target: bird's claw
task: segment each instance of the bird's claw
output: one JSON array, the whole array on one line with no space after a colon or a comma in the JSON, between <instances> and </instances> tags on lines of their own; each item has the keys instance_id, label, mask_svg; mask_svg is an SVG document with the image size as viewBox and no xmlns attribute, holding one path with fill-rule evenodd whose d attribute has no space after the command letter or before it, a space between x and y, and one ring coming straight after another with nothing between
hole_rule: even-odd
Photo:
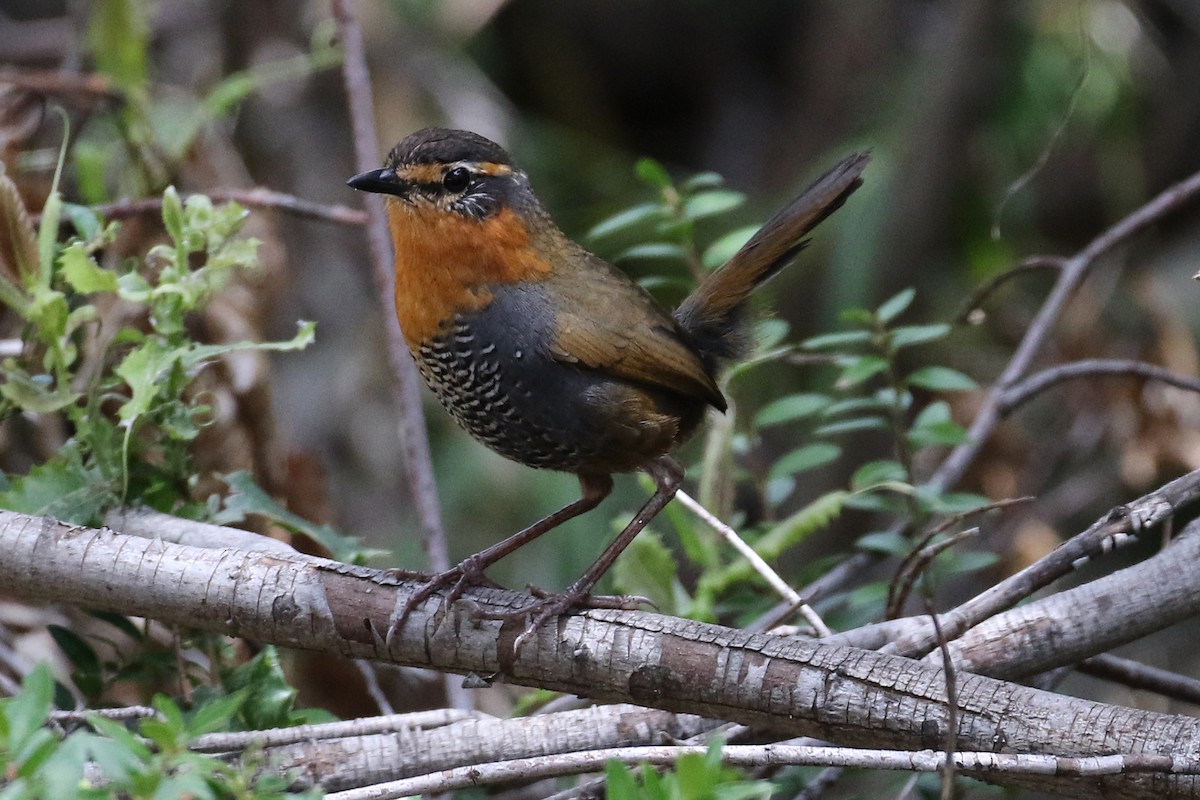
<instances>
[{"instance_id":1,"label":"bird's claw","mask_svg":"<svg viewBox=\"0 0 1200 800\"><path fill-rule=\"evenodd\" d=\"M409 596L392 615L384 642L390 645L394 636L398 633L411 613L435 593L449 586L450 588L444 599L444 607L449 607L459 600L468 588L481 585L496 588L503 588L487 577L484 572L485 566L478 563L472 558L468 558L454 567L432 576L398 569L388 570L389 574L408 579L415 577L423 578L427 581Z\"/></svg>"}]
</instances>

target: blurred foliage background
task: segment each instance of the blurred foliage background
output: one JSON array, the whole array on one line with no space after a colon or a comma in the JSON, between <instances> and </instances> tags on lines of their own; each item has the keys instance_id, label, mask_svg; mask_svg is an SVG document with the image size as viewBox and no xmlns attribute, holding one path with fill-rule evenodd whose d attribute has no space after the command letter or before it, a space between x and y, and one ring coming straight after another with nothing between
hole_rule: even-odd
<instances>
[{"instance_id":1,"label":"blurred foliage background","mask_svg":"<svg viewBox=\"0 0 1200 800\"><path fill-rule=\"evenodd\" d=\"M812 246L759 299L800 338L839 329L842 309L874 306L908 286L917 289L908 322L949 322L975 287L1033 254L1069 254L1163 188L1200 168L1200 6L1190 0L1024 0L1006 3L663 0L413 0L357 3L372 66L381 158L391 144L418 127L437 124L476 130L508 146L563 229L580 240L597 221L654 196L632 169L642 155L659 160L677 179L714 170L749 203L696 229L701 241L761 220L846 152L871 149L865 188L817 231ZM94 204L179 190L261 186L327 204L358 204L344 180L355 172L337 51L326 2L178 0L154 2L0 1L0 71L4 105L0 153L31 210L43 206L64 130L42 98L62 104L73 124L63 190L70 201ZM399 451L378 299L368 278L363 230L256 210L250 224L262 244L257 275L232 287L199 326L210 333L288 339L299 319L317 321L317 343L300 355L246 357L209 390L229 403L196 458L224 469L247 469L290 510L395 552L393 564L424 566ZM1006 422L960 488L996 499L1034 494L1038 502L989 531L982 544L1000 556L990 571L947 587L947 603L1036 558L1113 506L1200 464L1200 403L1183 392L1122 379L1069 383L1037 399ZM1137 357L1196 375L1200 214L1194 208L1172 216L1097 271L1070 305L1042 364L1084 357ZM511 465L467 438L427 396L427 416L452 558L465 556L575 498L576 479ZM890 455L888 440L869 430L844 439L844 458L800 478L775 511L764 511L760 490L772 462L798 445L790 428L761 435L745 422L774 398L831 383L831 367L777 363L738 379L738 515L751 524L765 513L785 513L844 483L857 465ZM946 364L987 385L1009 357L1050 285L1049 275L1032 274L1007 285L986 304L987 314L908 362ZM623 522L645 495L635 479L622 479L614 500L492 570L507 585L565 586L599 552L608 520ZM848 513L788 555L781 569L798 584L815 576L818 559L845 552L869 527L866 514ZM18 475L45 455L52 433L10 422L3 430L3 468ZM1194 650L1177 631L1138 646L1137 657L1195 674ZM344 715L371 708L314 669L308 697ZM632 257L619 263L638 277L687 277L684 263ZM974 394L951 395L953 418L970 422ZM631 243L598 238L589 245L613 259ZM152 222L125 223L123 237L152 237ZM665 303L678 300L678 281L658 281ZM916 472L928 473L938 452L924 452ZM104 74L107 89L74 80ZM698 443L683 458L697 463Z\"/></svg>"}]
</instances>

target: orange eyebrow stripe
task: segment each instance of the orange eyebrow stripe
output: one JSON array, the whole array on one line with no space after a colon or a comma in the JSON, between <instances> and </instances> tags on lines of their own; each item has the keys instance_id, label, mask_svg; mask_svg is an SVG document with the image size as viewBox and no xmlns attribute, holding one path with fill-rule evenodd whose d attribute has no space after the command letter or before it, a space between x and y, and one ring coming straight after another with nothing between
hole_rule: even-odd
<instances>
[{"instance_id":1,"label":"orange eyebrow stripe","mask_svg":"<svg viewBox=\"0 0 1200 800\"><path fill-rule=\"evenodd\" d=\"M492 176L498 176L512 174L512 166L491 162L455 162L450 164L434 163L426 163L397 166L396 171L397 177L405 181L416 184L435 184L441 182L447 170L455 165L464 166L476 173Z\"/></svg>"}]
</instances>

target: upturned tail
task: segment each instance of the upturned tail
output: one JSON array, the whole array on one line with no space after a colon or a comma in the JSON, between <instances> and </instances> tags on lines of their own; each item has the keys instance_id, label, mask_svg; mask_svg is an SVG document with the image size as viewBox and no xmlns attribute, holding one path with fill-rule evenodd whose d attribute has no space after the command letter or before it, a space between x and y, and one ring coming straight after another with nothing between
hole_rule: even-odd
<instances>
[{"instance_id":1,"label":"upturned tail","mask_svg":"<svg viewBox=\"0 0 1200 800\"><path fill-rule=\"evenodd\" d=\"M861 184L861 174L869 159L869 153L857 153L846 158L770 219L728 262L705 278L674 312L675 318L692 337L705 360L710 362L738 357L749 349L749 327L746 322L746 302L751 292L789 263L807 243L803 238L820 222L840 207Z\"/></svg>"}]
</instances>

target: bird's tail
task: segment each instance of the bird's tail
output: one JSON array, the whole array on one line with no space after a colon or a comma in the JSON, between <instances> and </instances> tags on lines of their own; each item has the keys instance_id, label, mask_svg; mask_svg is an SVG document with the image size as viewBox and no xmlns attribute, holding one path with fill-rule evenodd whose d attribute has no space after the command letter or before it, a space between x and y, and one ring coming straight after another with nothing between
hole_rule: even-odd
<instances>
[{"instance_id":1,"label":"bird's tail","mask_svg":"<svg viewBox=\"0 0 1200 800\"><path fill-rule=\"evenodd\" d=\"M820 222L840 207L851 193L861 185L861 173L869 160L869 153L857 153L846 158L769 220L728 262L705 278L674 312L675 318L691 336L706 360L730 359L743 354L749 347L749 332L745 317L746 301L751 292L785 266L808 242L802 238Z\"/></svg>"}]
</instances>

